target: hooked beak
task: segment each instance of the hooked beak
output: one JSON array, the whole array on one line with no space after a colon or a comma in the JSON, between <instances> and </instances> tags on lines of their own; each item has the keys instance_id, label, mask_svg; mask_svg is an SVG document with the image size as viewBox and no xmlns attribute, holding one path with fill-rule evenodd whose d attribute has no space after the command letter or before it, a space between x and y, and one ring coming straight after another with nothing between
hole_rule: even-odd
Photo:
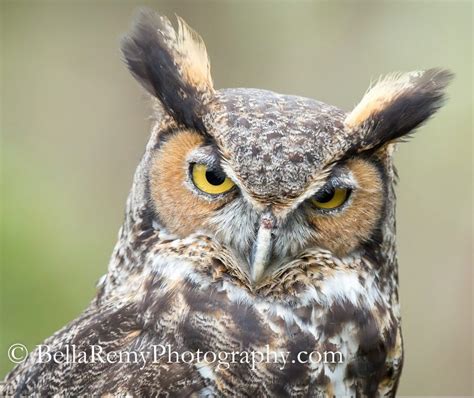
<instances>
[{"instance_id":1,"label":"hooked beak","mask_svg":"<svg viewBox=\"0 0 474 398\"><path fill-rule=\"evenodd\" d=\"M256 283L261 279L265 271L267 265L270 261L273 247L273 232L276 226L276 218L270 211L266 211L262 215L259 222L257 237L253 245L250 258L251 270L251 277L253 282Z\"/></svg>"}]
</instances>

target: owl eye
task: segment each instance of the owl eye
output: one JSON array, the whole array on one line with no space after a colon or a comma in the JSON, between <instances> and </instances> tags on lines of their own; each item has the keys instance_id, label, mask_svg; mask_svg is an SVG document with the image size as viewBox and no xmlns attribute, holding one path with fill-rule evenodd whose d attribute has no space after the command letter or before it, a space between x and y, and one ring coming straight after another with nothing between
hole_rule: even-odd
<instances>
[{"instance_id":1,"label":"owl eye","mask_svg":"<svg viewBox=\"0 0 474 398\"><path fill-rule=\"evenodd\" d=\"M339 207L343 205L347 200L350 194L351 190L347 188L341 188L331 187L326 189L321 192L314 195L311 199L312 204L319 209L331 210Z\"/></svg>"},{"instance_id":2,"label":"owl eye","mask_svg":"<svg viewBox=\"0 0 474 398\"><path fill-rule=\"evenodd\" d=\"M226 176L222 170L218 169L210 169L207 165L203 164L193 164L192 167L192 178L193 182L198 189L206 193L214 195L222 194L229 191L233 188L235 184Z\"/></svg>"}]
</instances>

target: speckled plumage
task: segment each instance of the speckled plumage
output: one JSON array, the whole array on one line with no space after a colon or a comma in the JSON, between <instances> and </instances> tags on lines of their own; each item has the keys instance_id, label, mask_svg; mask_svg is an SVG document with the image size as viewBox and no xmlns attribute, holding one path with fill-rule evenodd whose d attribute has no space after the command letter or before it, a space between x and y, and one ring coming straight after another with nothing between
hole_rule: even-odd
<instances>
[{"instance_id":1,"label":"speckled plumage","mask_svg":"<svg viewBox=\"0 0 474 398\"><path fill-rule=\"evenodd\" d=\"M142 11L123 45L124 58L135 76L152 95L156 114L149 144L137 169L127 205L126 216L106 274L99 283L97 295L83 314L45 341L53 351L63 351L72 344L85 350L98 343L107 351L146 352L152 345L169 344L178 352L202 350L217 352L272 350L289 351L289 361L283 369L280 364L264 363L254 368L244 363L233 364L226 370L213 364L168 363L164 360L143 363L62 363L38 364L38 350L6 376L2 394L160 396L290 396L294 397L359 396L395 396L403 361L395 238L395 173L392 158L395 140L409 133L439 108L450 73L438 69L381 80L365 97L352 113L309 99L253 89L213 89L203 41L181 21L176 35L168 20L149 11ZM211 197L195 189L188 174L189 166L200 160L220 166L237 187L225 195ZM314 210L309 200L329 183L350 185L352 193L344 206L328 213ZM300 351L341 352L342 363L299 363L296 359ZM261 272L252 272L262 245L267 245Z\"/></svg>"}]
</instances>

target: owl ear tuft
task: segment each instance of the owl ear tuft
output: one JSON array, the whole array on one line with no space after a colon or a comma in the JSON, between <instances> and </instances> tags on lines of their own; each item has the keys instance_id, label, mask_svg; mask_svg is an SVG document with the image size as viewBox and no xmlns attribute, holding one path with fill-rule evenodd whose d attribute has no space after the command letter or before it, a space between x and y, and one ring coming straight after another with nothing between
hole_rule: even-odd
<instances>
[{"instance_id":1,"label":"owl ear tuft","mask_svg":"<svg viewBox=\"0 0 474 398\"><path fill-rule=\"evenodd\" d=\"M404 136L414 129L419 126L438 110L443 104L445 95L444 90L453 77L452 73L446 70L434 68L424 71L390 75L379 80L365 95L357 106L350 112L345 120L345 125L349 132L358 136L358 150L362 151L377 147L391 141Z\"/></svg>"},{"instance_id":2,"label":"owl ear tuft","mask_svg":"<svg viewBox=\"0 0 474 398\"><path fill-rule=\"evenodd\" d=\"M159 99L167 112L173 116L177 122L189 127L200 130L204 128L200 116L206 96L213 92L213 85L210 73L210 66L204 42L198 34L194 31L178 16L178 30L174 29L169 19L149 9L143 8L138 11L129 34L122 38L121 49L125 61L132 74L150 94Z\"/></svg>"}]
</instances>

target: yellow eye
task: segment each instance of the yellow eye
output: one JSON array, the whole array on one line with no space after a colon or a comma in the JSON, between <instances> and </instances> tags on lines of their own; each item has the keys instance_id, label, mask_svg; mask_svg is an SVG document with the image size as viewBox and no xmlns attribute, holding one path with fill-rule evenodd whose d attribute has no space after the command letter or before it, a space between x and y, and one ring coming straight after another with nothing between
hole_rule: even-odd
<instances>
[{"instance_id":1,"label":"yellow eye","mask_svg":"<svg viewBox=\"0 0 474 398\"><path fill-rule=\"evenodd\" d=\"M196 187L200 190L206 193L216 195L221 194L227 192L234 187L235 184L219 169L210 169L207 165L201 164L194 164L192 167L192 179Z\"/></svg>"},{"instance_id":2,"label":"yellow eye","mask_svg":"<svg viewBox=\"0 0 474 398\"><path fill-rule=\"evenodd\" d=\"M315 195L311 200L314 206L320 209L326 209L328 210L337 208L344 204L348 198L350 193L350 190L346 188L331 188L328 190L326 190L321 193Z\"/></svg>"}]
</instances>

